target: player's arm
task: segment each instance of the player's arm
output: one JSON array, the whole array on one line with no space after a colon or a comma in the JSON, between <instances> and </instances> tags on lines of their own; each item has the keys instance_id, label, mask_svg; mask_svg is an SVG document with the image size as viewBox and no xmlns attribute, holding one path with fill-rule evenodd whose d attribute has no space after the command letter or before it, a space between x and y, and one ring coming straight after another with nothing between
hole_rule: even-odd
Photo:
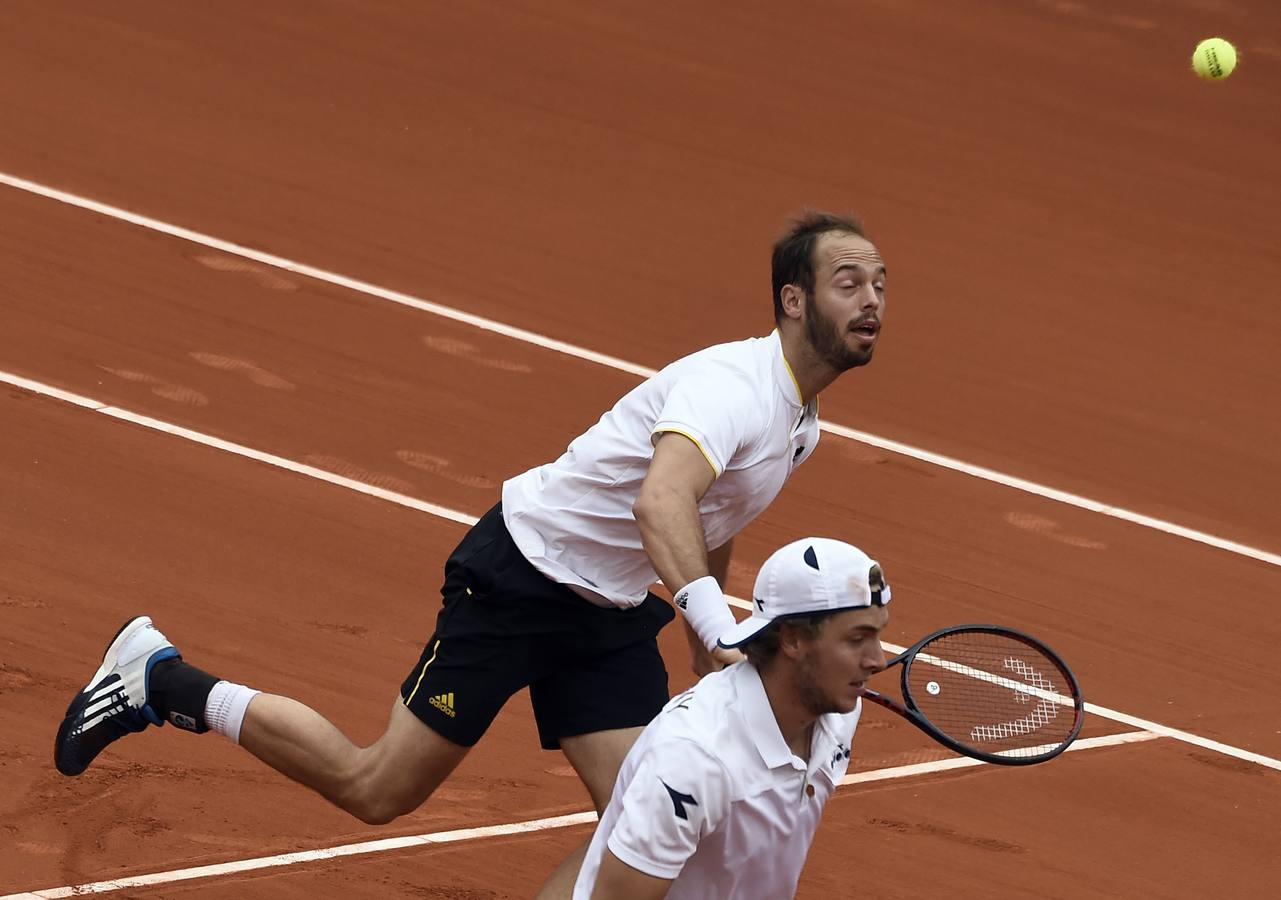
<instances>
[{"instance_id":1,"label":"player's arm","mask_svg":"<svg viewBox=\"0 0 1281 900\"><path fill-rule=\"evenodd\" d=\"M673 592L695 580L710 574L708 553L698 504L714 481L716 473L694 441L677 432L666 432L657 436L654 453L646 476L641 485L633 509L645 550L661 580Z\"/></svg>"},{"instance_id":2,"label":"player's arm","mask_svg":"<svg viewBox=\"0 0 1281 900\"><path fill-rule=\"evenodd\" d=\"M712 571L712 560L722 567L721 578L728 566L728 548L721 548L709 559L698 503L716 479L717 474L699 446L680 432L666 432L658 436L653 457L633 507L644 548L659 577L673 594L716 573ZM710 650L715 638L706 634L694 634L690 642L696 672L702 674L739 659L736 651ZM725 605L726 627L733 624L733 618ZM686 609L688 629L691 620ZM722 596L718 603L726 604ZM706 628L715 631L714 624Z\"/></svg>"},{"instance_id":3,"label":"player's arm","mask_svg":"<svg viewBox=\"0 0 1281 900\"><path fill-rule=\"evenodd\" d=\"M723 588L727 581L729 566L733 548L733 540L732 538L717 549L707 551L709 572Z\"/></svg>"},{"instance_id":4,"label":"player's arm","mask_svg":"<svg viewBox=\"0 0 1281 900\"><path fill-rule=\"evenodd\" d=\"M603 855L598 875L590 900L662 900L668 893L672 880L649 875L624 863L610 851L606 849Z\"/></svg>"},{"instance_id":5,"label":"player's arm","mask_svg":"<svg viewBox=\"0 0 1281 900\"><path fill-rule=\"evenodd\" d=\"M598 833L605 846L591 884L591 898L665 898L671 883L684 878L685 894L695 894L700 874L686 868L704 840L718 832L728 816L735 791L733 779L720 757L696 741L686 739L659 740L644 749L626 787L611 802L611 810L617 811L607 836ZM710 866L731 866L735 859L712 860Z\"/></svg>"},{"instance_id":6,"label":"player's arm","mask_svg":"<svg viewBox=\"0 0 1281 900\"><path fill-rule=\"evenodd\" d=\"M700 677L734 662L743 657L740 651L717 648L713 653L709 653L701 640L690 625L688 620L683 615L681 619L691 654L692 666L696 674ZM727 582L729 563L732 552L733 539L718 548L708 551L708 563L709 573L717 582L723 590Z\"/></svg>"}]
</instances>

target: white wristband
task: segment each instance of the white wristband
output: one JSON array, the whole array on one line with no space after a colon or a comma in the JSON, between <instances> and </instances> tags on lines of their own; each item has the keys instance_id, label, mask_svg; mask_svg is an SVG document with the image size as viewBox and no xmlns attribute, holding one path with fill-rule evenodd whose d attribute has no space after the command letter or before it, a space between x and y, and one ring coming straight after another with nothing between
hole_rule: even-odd
<instances>
[{"instance_id":1,"label":"white wristband","mask_svg":"<svg viewBox=\"0 0 1281 900\"><path fill-rule=\"evenodd\" d=\"M713 576L708 575L691 582L675 594L674 603L683 613L688 624L709 651L715 649L719 638L736 623L721 588Z\"/></svg>"}]
</instances>

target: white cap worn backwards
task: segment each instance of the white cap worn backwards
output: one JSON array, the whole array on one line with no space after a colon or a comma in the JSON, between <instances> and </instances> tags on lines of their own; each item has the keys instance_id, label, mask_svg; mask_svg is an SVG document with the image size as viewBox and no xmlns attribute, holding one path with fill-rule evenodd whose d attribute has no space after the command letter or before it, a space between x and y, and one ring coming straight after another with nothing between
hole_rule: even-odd
<instances>
[{"instance_id":1,"label":"white cap worn backwards","mask_svg":"<svg viewBox=\"0 0 1281 900\"><path fill-rule=\"evenodd\" d=\"M891 600L891 591L878 563L856 547L837 540L814 537L796 541L778 550L764 563L755 582L752 615L726 631L719 639L719 645L726 648L737 647L749 641L775 620L826 612L873 606L883 606Z\"/></svg>"}]
</instances>

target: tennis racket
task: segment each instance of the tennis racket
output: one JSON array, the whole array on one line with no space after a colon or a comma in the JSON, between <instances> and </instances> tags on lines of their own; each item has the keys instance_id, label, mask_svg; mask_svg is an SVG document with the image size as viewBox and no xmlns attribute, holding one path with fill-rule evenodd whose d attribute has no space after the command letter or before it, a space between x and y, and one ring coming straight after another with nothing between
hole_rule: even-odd
<instances>
[{"instance_id":1,"label":"tennis racket","mask_svg":"<svg viewBox=\"0 0 1281 900\"><path fill-rule=\"evenodd\" d=\"M1001 765L1025 765L1044 762L1063 752L1077 737L1084 723L1084 702L1078 682L1064 661L1044 644L1027 634L995 625L962 625L945 628L927 636L887 663L887 668L901 665L902 702L865 687L864 698L896 712L943 745L966 756Z\"/></svg>"}]
</instances>

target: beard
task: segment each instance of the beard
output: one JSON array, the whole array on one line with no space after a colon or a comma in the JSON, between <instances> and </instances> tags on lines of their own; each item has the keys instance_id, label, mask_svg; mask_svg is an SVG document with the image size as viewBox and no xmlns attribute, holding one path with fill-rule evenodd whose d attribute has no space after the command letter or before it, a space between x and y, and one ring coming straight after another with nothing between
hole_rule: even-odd
<instances>
[{"instance_id":1,"label":"beard","mask_svg":"<svg viewBox=\"0 0 1281 900\"><path fill-rule=\"evenodd\" d=\"M805 333L807 342L819 359L836 371L841 372L868 364L872 358L874 347L850 349L845 339L845 329L839 327L834 320L824 315L819 309L812 296L806 295Z\"/></svg>"},{"instance_id":2,"label":"beard","mask_svg":"<svg viewBox=\"0 0 1281 900\"><path fill-rule=\"evenodd\" d=\"M806 656L798 661L794 669L793 686L798 700L807 713L816 717L830 713L843 713L848 711L836 704L823 690L810 657Z\"/></svg>"}]
</instances>

